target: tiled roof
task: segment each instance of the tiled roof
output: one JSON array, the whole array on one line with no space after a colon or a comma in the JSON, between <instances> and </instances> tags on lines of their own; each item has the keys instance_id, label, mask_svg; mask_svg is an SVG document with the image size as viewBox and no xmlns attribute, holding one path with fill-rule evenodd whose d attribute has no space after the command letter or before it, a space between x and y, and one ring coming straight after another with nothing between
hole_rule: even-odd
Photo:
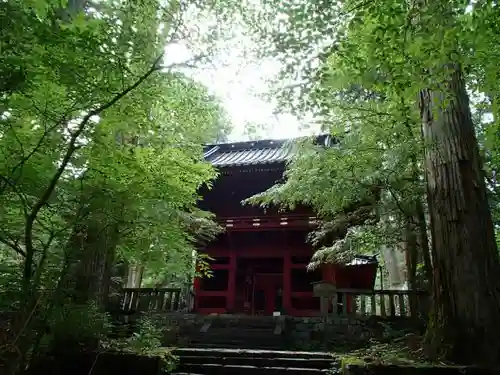
<instances>
[{"instance_id":1,"label":"tiled roof","mask_svg":"<svg viewBox=\"0 0 500 375\"><path fill-rule=\"evenodd\" d=\"M284 163L289 160L293 153L290 140L261 140L261 141L229 143L205 146L204 158L213 165L217 167L246 166L279 163ZM329 136L319 136L317 142L326 145L329 141Z\"/></svg>"}]
</instances>

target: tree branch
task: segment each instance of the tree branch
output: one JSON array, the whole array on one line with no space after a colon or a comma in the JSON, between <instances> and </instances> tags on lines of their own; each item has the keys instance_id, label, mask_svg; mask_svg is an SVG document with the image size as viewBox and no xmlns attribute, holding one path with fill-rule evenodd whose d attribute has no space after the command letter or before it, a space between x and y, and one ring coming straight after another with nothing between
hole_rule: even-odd
<instances>
[{"instance_id":1,"label":"tree branch","mask_svg":"<svg viewBox=\"0 0 500 375\"><path fill-rule=\"evenodd\" d=\"M17 253L24 257L26 257L26 255L25 251L23 251L19 245L14 242L10 242L10 241L4 238L0 237L0 243L2 243L9 247Z\"/></svg>"},{"instance_id":2,"label":"tree branch","mask_svg":"<svg viewBox=\"0 0 500 375\"><path fill-rule=\"evenodd\" d=\"M34 284L36 288L38 286L42 275L43 267L44 264L47 258L48 251L52 243L56 236L55 232L51 231L49 235L49 237L47 241L42 247L42 254L39 261L37 266L36 266L34 278Z\"/></svg>"},{"instance_id":3,"label":"tree branch","mask_svg":"<svg viewBox=\"0 0 500 375\"><path fill-rule=\"evenodd\" d=\"M27 199L25 195L18 189L17 188L14 183L13 183L6 177L0 175L0 179L4 181L5 182L5 186L10 186L15 194L17 195L20 201L22 206L23 212L26 219L28 216L28 208Z\"/></svg>"},{"instance_id":4,"label":"tree branch","mask_svg":"<svg viewBox=\"0 0 500 375\"><path fill-rule=\"evenodd\" d=\"M30 279L32 274L34 251L32 234L34 223L40 210L47 202L54 191L61 176L65 170L77 148L77 142L78 138L84 131L91 118L100 114L104 111L111 107L128 94L139 86L155 72L161 69L160 62L165 54L161 53L156 59L149 70L123 91L115 96L106 103L87 113L80 122L76 130L72 133L69 144L61 163L42 195L34 205L29 215L26 220L25 229L25 235L26 257L24 266L24 275L25 281Z\"/></svg>"},{"instance_id":5,"label":"tree branch","mask_svg":"<svg viewBox=\"0 0 500 375\"><path fill-rule=\"evenodd\" d=\"M160 69L171 70L175 68L190 68L194 69L197 68L196 64L194 63L198 62L203 59L209 57L205 54L200 54L188 59L181 62L173 63L163 66L162 65Z\"/></svg>"},{"instance_id":6,"label":"tree branch","mask_svg":"<svg viewBox=\"0 0 500 375\"><path fill-rule=\"evenodd\" d=\"M63 123L67 122L69 114L74 110L77 103L75 102L61 117L60 119L55 119L55 124L45 129L34 148L33 148L26 156L23 149L23 156L19 162L11 168L10 175L13 176L18 168L22 168L27 161L40 149L44 141L50 133ZM42 111L33 103L33 107L42 114L42 116L46 118L49 117L46 109ZM8 184L0 185L0 194L2 194ZM19 177L13 182L16 184L20 177Z\"/></svg>"},{"instance_id":7,"label":"tree branch","mask_svg":"<svg viewBox=\"0 0 500 375\"><path fill-rule=\"evenodd\" d=\"M413 215L405 209L396 195L396 193L388 186L387 185L387 189L394 200L395 203L398 209L412 224L416 224L414 220Z\"/></svg>"}]
</instances>

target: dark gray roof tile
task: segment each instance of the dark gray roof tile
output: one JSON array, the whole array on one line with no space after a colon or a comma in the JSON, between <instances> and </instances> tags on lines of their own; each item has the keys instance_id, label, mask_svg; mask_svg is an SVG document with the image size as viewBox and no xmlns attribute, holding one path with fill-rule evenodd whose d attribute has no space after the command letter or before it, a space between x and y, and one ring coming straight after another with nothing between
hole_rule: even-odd
<instances>
[{"instance_id":1,"label":"dark gray roof tile","mask_svg":"<svg viewBox=\"0 0 500 375\"><path fill-rule=\"evenodd\" d=\"M204 158L213 165L217 167L246 166L279 163L284 163L290 160L293 153L293 149L290 140L261 140L263 141L244 142L220 144L206 146L204 150ZM330 141L328 136L320 136L317 140L325 144Z\"/></svg>"}]
</instances>

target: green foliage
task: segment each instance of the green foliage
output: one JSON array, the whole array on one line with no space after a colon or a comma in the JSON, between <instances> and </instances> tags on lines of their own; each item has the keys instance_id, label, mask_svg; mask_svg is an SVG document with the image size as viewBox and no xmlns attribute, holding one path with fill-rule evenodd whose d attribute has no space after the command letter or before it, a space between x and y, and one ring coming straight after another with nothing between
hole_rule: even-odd
<instances>
[{"instance_id":1,"label":"green foliage","mask_svg":"<svg viewBox=\"0 0 500 375\"><path fill-rule=\"evenodd\" d=\"M131 350L141 353L145 353L156 349L161 346L161 330L155 325L153 321L149 319L144 318L140 320L138 327L138 332L133 335L128 341L129 346Z\"/></svg>"},{"instance_id":2,"label":"green foliage","mask_svg":"<svg viewBox=\"0 0 500 375\"><path fill-rule=\"evenodd\" d=\"M187 280L194 272L193 251L200 242L208 241L221 230L211 214L197 209L198 191L203 184L210 185L217 173L203 159L202 144L223 138L229 130L229 122L219 102L203 86L189 78L184 69L208 62L228 27L221 21L237 8L231 1L164 2L156 0L136 1L8 1L0 3L0 22L5 26L0 33L2 52L0 67L0 244L2 303L19 315L19 325L11 325L14 335L23 330L23 341L17 344L20 353L27 353L48 337L40 329L49 325L51 333L74 332L76 342L86 335L98 338L105 325L96 313L102 310L112 267L119 261L142 264L156 277L166 269L171 277ZM165 47L176 42L190 47L192 55L187 61L166 65L172 56L165 56ZM215 19L200 32L193 31L185 19L191 22L209 17ZM24 355L11 361L14 366ZM94 300L97 307L87 307Z\"/></svg>"},{"instance_id":3,"label":"green foliage","mask_svg":"<svg viewBox=\"0 0 500 375\"><path fill-rule=\"evenodd\" d=\"M413 103L418 87L412 83L412 72L402 71L407 63L402 63L406 53L399 48L405 41L400 29L405 23L404 10L397 3L371 4L345 3L336 5L323 3L312 5L298 0L279 10L271 0L266 12L274 18L287 17L287 22L270 25L278 33L269 38L264 36L266 45L271 45L271 52L284 59L286 66L282 74L289 79L299 79L305 83L282 89L280 93L284 108L297 112L312 112L325 131L335 138L336 144L329 148L314 146L307 142L299 147L296 157L287 170L285 183L272 189L253 202L276 203L292 207L299 203L306 203L318 212L323 223L315 237L321 246L320 239L333 232L333 236L317 254L317 261L344 260L353 254L347 250L372 252L384 244L392 244L401 241L401 231L395 229L402 217L413 215L416 202L422 199L424 192L421 167L422 145L419 139L418 112ZM365 208L359 208L362 201Z\"/></svg>"},{"instance_id":4,"label":"green foliage","mask_svg":"<svg viewBox=\"0 0 500 375\"><path fill-rule=\"evenodd\" d=\"M101 311L99 307L94 301L90 301L87 305L79 306L63 306L63 308L56 310L52 315L53 322L50 324L53 334L57 336L67 336L69 334L75 337L95 337L103 339L105 334L107 334L111 328L110 320L109 316Z\"/></svg>"},{"instance_id":5,"label":"green foliage","mask_svg":"<svg viewBox=\"0 0 500 375\"><path fill-rule=\"evenodd\" d=\"M165 332L165 326L160 326L151 319L146 317L139 319L137 331L130 338L111 341L105 344L105 348L109 350L119 350L145 356L153 356L161 359L163 372L170 373L176 366L178 362L178 358L173 354L171 349L169 348L162 347L161 343Z\"/></svg>"},{"instance_id":6,"label":"green foliage","mask_svg":"<svg viewBox=\"0 0 500 375\"><path fill-rule=\"evenodd\" d=\"M369 102L357 104L353 109L343 107L336 112L340 124L350 123L349 131L342 130L342 126L330 126L329 131L337 136L338 143L332 147L316 146L307 141L297 147L296 156L286 171L286 182L271 189L265 193L250 200L255 203L278 204L291 208L300 203L310 205L319 215L322 220L320 228L311 238L316 245L324 245L323 239L333 232L334 238L316 253L314 266L323 261L330 262L337 260L345 261L356 252L376 253L382 244L391 245L400 241L401 233L395 221L399 217L412 214L415 202L423 196L423 180L419 179L420 171L416 177L412 164L407 162L413 158L420 160L420 144L414 135L409 133L407 125L397 122L397 117L385 113L386 107L382 104L375 106ZM359 116L359 108L365 108L367 116Z\"/></svg>"},{"instance_id":7,"label":"green foliage","mask_svg":"<svg viewBox=\"0 0 500 375\"><path fill-rule=\"evenodd\" d=\"M371 248L400 241L407 251L408 275L415 275L419 260L425 264L427 279L434 282L436 312L428 329L428 337L436 354L446 353L461 361L482 360L493 362L498 361L498 348L494 337L485 341L484 332L492 332L496 320L484 318L497 315L498 296L490 291L498 263L491 237L489 209L482 204L483 182L477 178L477 144L470 120L471 108L476 111L475 123L484 164L489 196L497 231L499 227L497 170L498 166L498 27L500 15L496 2L419 1L415 2L350 0L340 2L292 0L284 3L271 0L265 0L262 12L266 25L249 22L262 39L261 44L270 48L266 51L286 64L280 79L286 78L291 85L279 85L282 106L297 113L311 113L323 131L339 138L339 144L330 150L311 146L305 147L288 168L287 182L252 200L259 203L276 203L288 206L301 202L311 204L325 222L320 234L331 233L327 246L316 254L316 261L341 258L349 247L349 232L362 231ZM477 237L478 249L471 242L463 239L461 248L451 241L457 234L452 230ZM474 285L468 281L490 273L491 277L487 283ZM471 302L478 293L483 295L481 308ZM475 353L462 343L478 340ZM369 203L365 205L365 216L358 215L361 202ZM380 188L380 196L366 194L376 187ZM429 251L428 232L436 246ZM474 209L469 208L467 200L478 201ZM386 230L393 233L391 237L380 235ZM468 313L480 309L482 316ZM429 231L426 210L430 213ZM382 231L372 236L374 228ZM429 208L424 198L427 192Z\"/></svg>"},{"instance_id":8,"label":"green foliage","mask_svg":"<svg viewBox=\"0 0 500 375\"><path fill-rule=\"evenodd\" d=\"M21 272L22 258L19 256L12 256L11 252L3 247L0 247L0 292L3 296L0 300L0 311L6 311L11 305L13 301L19 300L21 290L18 282L21 278Z\"/></svg>"},{"instance_id":9,"label":"green foliage","mask_svg":"<svg viewBox=\"0 0 500 375\"><path fill-rule=\"evenodd\" d=\"M367 347L350 352L341 356L341 368L345 371L348 364L361 366L373 364L418 366L433 365L422 357L419 345L420 337L411 334L404 337L405 336L394 337L392 343L372 341ZM408 343L413 341L413 349Z\"/></svg>"},{"instance_id":10,"label":"green foliage","mask_svg":"<svg viewBox=\"0 0 500 375\"><path fill-rule=\"evenodd\" d=\"M373 209L382 221L374 225L373 220L349 226L353 232L366 234L362 250L400 241L402 235L394 227L402 227L401 219L413 215L416 205L425 195L422 158L424 145L420 136L420 114L416 102L420 88L439 88L448 73L440 67L450 60L460 63L467 73L469 88L485 95L485 99L476 104L480 112L493 115L493 122L487 125L481 115L478 122L483 128L483 145L493 210L498 224L498 186L496 175L498 168L498 127L497 123L498 97L494 88L498 85L498 40L495 29L499 19L498 9L490 2L475 4L467 13L463 4L457 4L449 23L438 24L433 21L436 14L447 12L445 2L435 2L421 9L416 4L393 1L350 1L339 3L324 1L312 3L300 0L284 3L266 0L259 14L259 23L250 17L247 24L257 35L261 53L276 57L285 65L272 93L280 99L282 109L298 115L312 114L316 123L321 123L323 131L337 137L339 143L330 149L303 144L287 171L287 181L251 201L255 203L274 203L292 207L299 203L310 204L326 222L317 235L323 236L338 227L334 221L344 220L345 209L358 200L370 199L370 189L377 185L381 190L380 200L373 202ZM339 242L322 250L334 257L345 254L345 234L344 230ZM293 83L284 86L283 81Z\"/></svg>"},{"instance_id":11,"label":"green foliage","mask_svg":"<svg viewBox=\"0 0 500 375\"><path fill-rule=\"evenodd\" d=\"M183 12L174 4L168 9L152 0L139 5L103 3L96 16L74 16L70 22L56 21L60 3L35 2L43 7L12 2L2 3L2 20L16 16L30 27L23 33L12 34L18 41L3 50L3 59L23 67L24 86L2 97L3 114L0 120L1 230L0 237L7 248L26 255L25 264L29 269L42 270L44 262L63 262L64 248L75 224L95 225L97 231L112 226L118 233L118 256L157 268L164 267L171 259L173 266L186 262L199 235L209 238L219 230L210 215L196 210L197 189L215 177L214 170L203 162L201 144L215 139L227 130L227 121L217 101L209 95L206 89L183 75L162 66L161 49L175 34ZM156 30L160 25L163 31L158 34Z\"/></svg>"},{"instance_id":12,"label":"green foliage","mask_svg":"<svg viewBox=\"0 0 500 375\"><path fill-rule=\"evenodd\" d=\"M104 340L111 331L112 326L110 316L102 311L94 301L90 301L87 305L76 305L68 303L56 307L45 323L49 327L49 332L45 333L41 338L39 353L48 353L55 348L59 349L64 349L64 343L85 343L91 340ZM62 345L62 348L57 347Z\"/></svg>"}]
</instances>

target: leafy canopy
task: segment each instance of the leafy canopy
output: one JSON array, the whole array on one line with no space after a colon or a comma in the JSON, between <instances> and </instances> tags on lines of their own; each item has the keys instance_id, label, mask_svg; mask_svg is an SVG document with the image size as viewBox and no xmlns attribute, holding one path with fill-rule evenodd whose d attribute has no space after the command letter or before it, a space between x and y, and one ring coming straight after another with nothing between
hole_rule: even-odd
<instances>
[{"instance_id":1,"label":"leafy canopy","mask_svg":"<svg viewBox=\"0 0 500 375\"><path fill-rule=\"evenodd\" d=\"M220 11L220 5L213 2L168 3L152 0L140 2L70 2L33 0L0 3L0 22L12 28L3 28L0 37L2 52L0 99L0 240L3 254L17 254L26 284L35 283L42 275L63 265L75 234L82 230L95 235L98 247L118 249L117 256L131 262L141 262L153 268L178 267L178 272L192 268L192 250L199 236L211 237L219 230L209 214L196 209L198 187L215 178L215 171L203 161L201 144L212 141L224 135L229 129L227 118L217 100L202 86L175 69L201 63L209 58L217 41L190 30L185 22L185 16L194 17ZM191 60L168 66L164 64L164 49L167 44L181 42L194 47ZM224 31L219 22L209 27L210 36L218 29ZM58 277L51 272L50 284L57 283Z\"/></svg>"}]
</instances>

